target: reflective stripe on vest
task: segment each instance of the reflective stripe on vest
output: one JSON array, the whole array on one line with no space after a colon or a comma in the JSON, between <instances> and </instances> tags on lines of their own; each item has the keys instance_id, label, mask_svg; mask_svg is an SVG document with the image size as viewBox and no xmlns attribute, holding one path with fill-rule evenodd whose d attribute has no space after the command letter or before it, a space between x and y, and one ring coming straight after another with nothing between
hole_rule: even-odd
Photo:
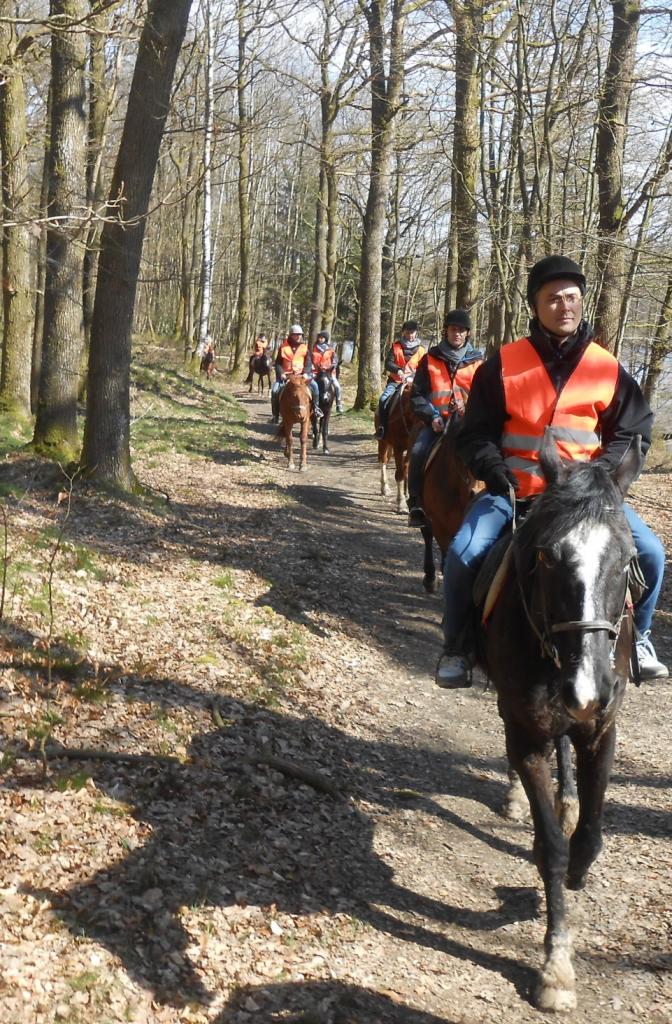
<instances>
[{"instance_id":1,"label":"reflective stripe on vest","mask_svg":"<svg viewBox=\"0 0 672 1024\"><path fill-rule=\"evenodd\" d=\"M312 352L313 369L316 374L322 371L327 372L333 370L334 364L335 350L332 348L328 348L322 352L315 347Z\"/></svg>"},{"instance_id":2,"label":"reflective stripe on vest","mask_svg":"<svg viewBox=\"0 0 672 1024\"><path fill-rule=\"evenodd\" d=\"M518 498L528 497L544 490L545 482L539 461L539 455L545 428L551 426L560 457L569 461L587 461L600 454L599 423L600 416L613 400L617 383L619 365L615 357L593 341L587 346L577 366L558 395L540 357L529 339L523 338L500 349L505 406L507 418L502 439L502 448L507 466L512 470L519 483Z\"/></svg>"},{"instance_id":3,"label":"reflective stripe on vest","mask_svg":"<svg viewBox=\"0 0 672 1024\"><path fill-rule=\"evenodd\" d=\"M449 365L445 361L428 354L427 362L431 389L428 397L429 401L440 413L444 418L448 418L454 409L463 414L475 372L482 360L480 360L458 367L452 379Z\"/></svg>"},{"instance_id":4,"label":"reflective stripe on vest","mask_svg":"<svg viewBox=\"0 0 672 1024\"><path fill-rule=\"evenodd\" d=\"M308 348L307 343L302 343L294 350L288 342L284 342L280 348L279 357L283 372L288 373L302 373L304 369Z\"/></svg>"},{"instance_id":5,"label":"reflective stripe on vest","mask_svg":"<svg viewBox=\"0 0 672 1024\"><path fill-rule=\"evenodd\" d=\"M396 364L400 369L415 372L419 363L425 352L424 348L421 344L407 362L402 345L399 341L394 341L392 348L392 354ZM398 383L396 376L391 376L387 377L390 382Z\"/></svg>"}]
</instances>

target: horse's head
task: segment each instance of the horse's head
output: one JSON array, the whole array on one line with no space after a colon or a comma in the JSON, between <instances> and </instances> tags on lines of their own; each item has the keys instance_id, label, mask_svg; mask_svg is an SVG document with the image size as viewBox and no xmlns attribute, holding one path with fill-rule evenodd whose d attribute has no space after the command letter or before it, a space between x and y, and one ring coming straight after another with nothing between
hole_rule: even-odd
<instances>
[{"instance_id":1,"label":"horse's head","mask_svg":"<svg viewBox=\"0 0 672 1024\"><path fill-rule=\"evenodd\" d=\"M575 720L586 720L609 707L627 672L628 636L618 643L625 620L629 570L636 551L623 511L624 495L643 465L639 437L612 475L598 463L563 463L560 459L551 432L547 431L541 453L541 466L548 485L516 535L515 548L521 595L531 627L538 637L543 655L554 663L553 682L556 696Z\"/></svg>"}]
</instances>

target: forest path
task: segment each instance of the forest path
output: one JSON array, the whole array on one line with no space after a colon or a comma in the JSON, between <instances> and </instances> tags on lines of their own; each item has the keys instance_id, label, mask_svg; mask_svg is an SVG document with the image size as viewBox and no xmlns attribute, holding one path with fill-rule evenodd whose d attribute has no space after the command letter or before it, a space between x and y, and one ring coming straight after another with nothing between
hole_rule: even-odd
<instances>
[{"instance_id":1,"label":"forest path","mask_svg":"<svg viewBox=\"0 0 672 1024\"><path fill-rule=\"evenodd\" d=\"M296 549L315 546L328 566L338 566L336 587L329 582L310 593L320 607L368 641L368 649L348 677L324 678L324 686L357 696L370 713L343 725L384 748L379 774L365 783L360 796L372 830L372 846L379 861L354 898L367 900L365 953L342 950L350 965L348 979L433 1014L431 1021L534 1021L541 1017L526 1001L542 956L544 904L530 854L530 825L509 823L500 816L506 781L502 731L493 694L479 681L471 691L442 692L433 685L432 674L440 640L441 597L424 595L421 584L422 541L393 510L393 500L381 498L372 431L347 417L332 419L331 455L309 454L309 469L304 475L285 470L268 422L268 404L247 398L253 442L278 468L276 478L294 501L289 532ZM605 847L584 894L567 893L574 927L579 1005L573 1021L671 1021L672 987L663 957L669 928L670 882L658 868L669 858L671 816L669 801L672 686L664 681L629 692L607 809ZM283 530L274 531L281 580ZM410 1020L402 1011L388 1019Z\"/></svg>"},{"instance_id":2,"label":"forest path","mask_svg":"<svg viewBox=\"0 0 672 1024\"><path fill-rule=\"evenodd\" d=\"M158 345L135 376L134 469L153 491L138 501L77 485L66 523L60 471L20 451L3 462L10 553L5 630L0 636L0 712L6 739L22 756L3 759L0 789L0 1024L444 1024L529 1024L545 1019L528 1001L542 958L543 902L531 857L531 826L501 818L506 781L502 731L492 690L438 691L431 678L440 638L441 597L421 590L421 540L381 495L370 418L334 417L330 456L310 453L307 473L288 472L264 401L223 383L196 381ZM583 894L568 893L576 953L578 1024L671 1024L672 989L670 977L672 683L659 681L629 691L607 803L605 846ZM635 503L672 546L671 477L652 472L637 482ZM52 681L46 684L44 579L60 522L66 531L55 565ZM40 734L69 748L97 748L98 758L76 761L51 755L46 772L24 753ZM668 584L656 624L656 646L672 658Z\"/></svg>"}]
</instances>

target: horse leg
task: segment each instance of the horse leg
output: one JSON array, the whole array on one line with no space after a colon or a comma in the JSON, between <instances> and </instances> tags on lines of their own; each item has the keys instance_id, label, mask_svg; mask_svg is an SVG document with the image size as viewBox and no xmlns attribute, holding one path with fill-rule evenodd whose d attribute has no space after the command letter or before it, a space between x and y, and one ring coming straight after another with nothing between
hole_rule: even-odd
<instances>
[{"instance_id":1,"label":"horse leg","mask_svg":"<svg viewBox=\"0 0 672 1024\"><path fill-rule=\"evenodd\" d=\"M566 917L564 886L569 858L568 843L559 825L555 814L550 766L543 752L530 747L524 736L511 734L511 728L507 723L507 751L511 766L518 772L528 797L534 825L534 849L535 859L543 880L546 898L547 927L544 941L545 961L535 996L536 1006L542 1010L567 1011L576 1007L575 980L572 958L572 943Z\"/></svg>"},{"instance_id":2,"label":"horse leg","mask_svg":"<svg viewBox=\"0 0 672 1024\"><path fill-rule=\"evenodd\" d=\"M578 818L579 808L578 799L573 770L571 752L571 745L569 737L565 735L555 740L558 769L558 788L555 800L556 813L564 835L569 838L575 830Z\"/></svg>"},{"instance_id":3,"label":"horse leg","mask_svg":"<svg viewBox=\"0 0 672 1024\"><path fill-rule=\"evenodd\" d=\"M381 495L387 497L389 493L389 489L387 477L387 465L390 453L390 447L381 439L378 446L378 460L381 468L380 477Z\"/></svg>"},{"instance_id":4,"label":"horse leg","mask_svg":"<svg viewBox=\"0 0 672 1024\"><path fill-rule=\"evenodd\" d=\"M423 579L423 584L424 590L428 593L435 593L437 588L436 581L436 574L433 549L433 534L431 526L426 526L421 528L421 532L424 544Z\"/></svg>"},{"instance_id":5,"label":"horse leg","mask_svg":"<svg viewBox=\"0 0 672 1024\"><path fill-rule=\"evenodd\" d=\"M290 426L286 434L286 445L285 452L288 464L287 468L292 471L295 467L293 456L293 426Z\"/></svg>"},{"instance_id":6,"label":"horse leg","mask_svg":"<svg viewBox=\"0 0 672 1024\"><path fill-rule=\"evenodd\" d=\"M579 801L579 815L576 828L571 838L567 885L569 889L577 890L584 887L589 868L598 855L602 845L602 819L604 799L613 760L616 736L614 723L604 732L596 745L577 746L577 785Z\"/></svg>"},{"instance_id":7,"label":"horse leg","mask_svg":"<svg viewBox=\"0 0 672 1024\"><path fill-rule=\"evenodd\" d=\"M321 429L323 450L323 454L329 454L328 443L328 435L329 423L331 412L330 406L324 413L321 423Z\"/></svg>"},{"instance_id":8,"label":"horse leg","mask_svg":"<svg viewBox=\"0 0 672 1024\"><path fill-rule=\"evenodd\" d=\"M396 510L397 514L403 514L404 510L404 499L407 488L406 477L406 473L405 454L403 450L395 449L394 455L395 459L395 479L397 487Z\"/></svg>"},{"instance_id":9,"label":"horse leg","mask_svg":"<svg viewBox=\"0 0 672 1024\"><path fill-rule=\"evenodd\" d=\"M503 813L506 818L513 821L521 821L526 820L529 816L529 806L525 792L518 773L509 766L508 773L509 783L507 791Z\"/></svg>"},{"instance_id":10,"label":"horse leg","mask_svg":"<svg viewBox=\"0 0 672 1024\"><path fill-rule=\"evenodd\" d=\"M307 465L308 435L309 421L307 417L301 424L300 441L300 445L301 449L300 454L300 458L299 471L307 471Z\"/></svg>"},{"instance_id":11,"label":"horse leg","mask_svg":"<svg viewBox=\"0 0 672 1024\"><path fill-rule=\"evenodd\" d=\"M312 445L313 449L317 449L319 442L319 436L320 432L317 418L313 415L311 418L312 436Z\"/></svg>"}]
</instances>

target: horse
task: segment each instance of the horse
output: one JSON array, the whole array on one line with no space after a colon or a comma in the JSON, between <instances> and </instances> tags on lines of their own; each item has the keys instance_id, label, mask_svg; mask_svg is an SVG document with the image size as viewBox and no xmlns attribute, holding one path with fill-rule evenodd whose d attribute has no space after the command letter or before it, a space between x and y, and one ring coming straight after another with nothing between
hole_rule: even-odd
<instances>
[{"instance_id":1,"label":"horse","mask_svg":"<svg viewBox=\"0 0 672 1024\"><path fill-rule=\"evenodd\" d=\"M455 441L463 421L461 413L455 409L446 421L443 433L432 449L426 462L423 474L422 506L431 525L420 528L424 543L423 586L426 592L431 593L436 591L436 574L433 550L433 540L437 541L441 554L442 563L449 545L460 526L468 505L484 486L473 477L457 453Z\"/></svg>"},{"instance_id":2,"label":"horse","mask_svg":"<svg viewBox=\"0 0 672 1024\"><path fill-rule=\"evenodd\" d=\"M300 445L301 449L299 471L303 471L307 469L308 434L311 417L311 397L308 384L301 374L289 376L280 394L279 407L281 418L281 423L277 432L278 438L284 437L285 443L284 453L287 459L289 469L294 469L293 452L293 438L292 433L294 425L298 423L300 430Z\"/></svg>"},{"instance_id":3,"label":"horse","mask_svg":"<svg viewBox=\"0 0 672 1024\"><path fill-rule=\"evenodd\" d=\"M313 449L317 449L321 435L323 452L326 456L329 452L328 445L328 435L331 412L336 393L331 373L327 371L320 371L316 378L319 391L319 406L323 414L319 419L313 415L312 419Z\"/></svg>"},{"instance_id":4,"label":"horse","mask_svg":"<svg viewBox=\"0 0 672 1024\"><path fill-rule=\"evenodd\" d=\"M636 551L623 511L624 496L643 465L638 438L611 477L599 463L561 462L550 429L546 431L541 452L541 468L548 484L512 537L501 591L486 621L475 626L475 658L494 684L504 728L509 766L519 776L528 799L534 826L534 854L546 894L545 960L534 999L541 1010L570 1010L576 1006L575 982L563 887L583 889L589 869L600 851L603 804L615 747L616 719L629 674L632 645L632 607L628 589ZM549 759L555 745L559 756L569 753L569 740L575 750L578 820L569 840L554 808ZM568 770L560 764L561 776Z\"/></svg>"},{"instance_id":5,"label":"horse","mask_svg":"<svg viewBox=\"0 0 672 1024\"><path fill-rule=\"evenodd\" d=\"M392 454L394 456L395 470L395 479L397 486L396 512L400 514L404 512L403 499L407 496L408 456L411 428L415 420L411 405L411 387L405 381L391 398L384 438L378 440L378 462L381 468L381 495L386 497L389 493L387 477L387 465ZM374 423L377 431L380 424L378 411L376 413Z\"/></svg>"},{"instance_id":6,"label":"horse","mask_svg":"<svg viewBox=\"0 0 672 1024\"><path fill-rule=\"evenodd\" d=\"M254 381L254 373L258 374L257 391L258 394L263 394L264 390L264 379L267 378L269 393L272 385L272 380L271 376L273 363L271 356L267 353L263 353L252 358L250 365L249 382L249 393L252 393Z\"/></svg>"},{"instance_id":7,"label":"horse","mask_svg":"<svg viewBox=\"0 0 672 1024\"><path fill-rule=\"evenodd\" d=\"M202 357L200 363L200 372L205 373L207 380L210 380L214 374L215 370L214 362L215 358L213 345L209 344Z\"/></svg>"}]
</instances>

